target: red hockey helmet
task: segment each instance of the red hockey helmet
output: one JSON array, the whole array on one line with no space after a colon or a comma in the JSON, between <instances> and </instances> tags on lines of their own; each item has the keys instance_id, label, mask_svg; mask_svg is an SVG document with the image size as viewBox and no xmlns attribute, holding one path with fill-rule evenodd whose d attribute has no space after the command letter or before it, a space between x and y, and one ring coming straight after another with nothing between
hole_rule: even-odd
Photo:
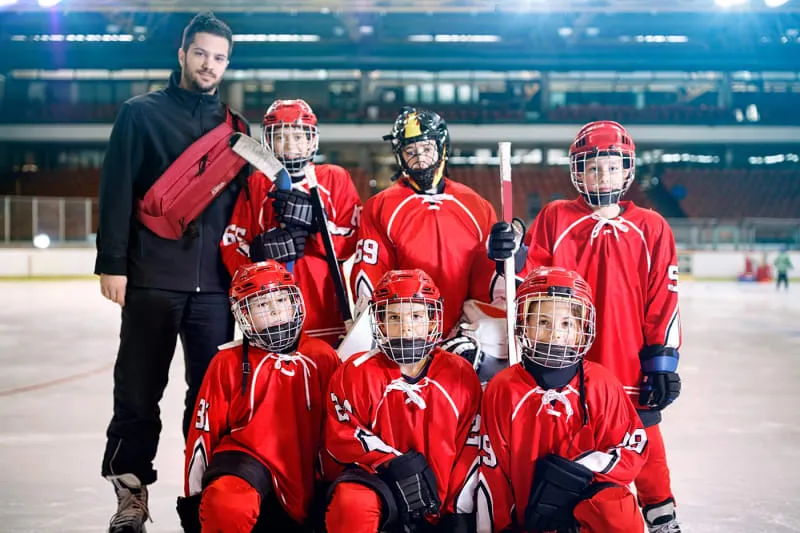
<instances>
[{"instance_id":1,"label":"red hockey helmet","mask_svg":"<svg viewBox=\"0 0 800 533\"><path fill-rule=\"evenodd\" d=\"M273 260L268 260L263 262L248 264L241 267L235 273L229 294L233 313L244 335L252 344L270 352L284 353L294 347L299 337L305 316L305 310L302 295L296 285L293 276L279 263Z\"/></svg>"},{"instance_id":2,"label":"red hockey helmet","mask_svg":"<svg viewBox=\"0 0 800 533\"><path fill-rule=\"evenodd\" d=\"M635 146L632 139L623 126L614 121L595 121L582 127L569 149L571 182L575 188L590 205L599 207L618 203L623 194L629 189L633 181L635 172Z\"/></svg>"},{"instance_id":3,"label":"red hockey helmet","mask_svg":"<svg viewBox=\"0 0 800 533\"><path fill-rule=\"evenodd\" d=\"M443 325L443 310L440 292L428 275L420 269L389 271L383 276L374 289L370 306L371 310L373 337L380 348L391 358L399 364L409 364L418 362L429 355L441 338Z\"/></svg>"},{"instance_id":4,"label":"red hockey helmet","mask_svg":"<svg viewBox=\"0 0 800 533\"><path fill-rule=\"evenodd\" d=\"M523 356L540 365L549 368L565 368L578 362L590 348L595 336L595 310L593 305L591 287L575 272L559 267L538 267L529 273L517 291L515 335Z\"/></svg>"},{"instance_id":5,"label":"red hockey helmet","mask_svg":"<svg viewBox=\"0 0 800 533\"><path fill-rule=\"evenodd\" d=\"M317 126L317 118L309 104L301 99L291 99L289 100L276 100L265 112L262 125L262 144L273 153L284 165L289 173L299 173L305 165L312 161L317 152L319 140Z\"/></svg>"}]
</instances>

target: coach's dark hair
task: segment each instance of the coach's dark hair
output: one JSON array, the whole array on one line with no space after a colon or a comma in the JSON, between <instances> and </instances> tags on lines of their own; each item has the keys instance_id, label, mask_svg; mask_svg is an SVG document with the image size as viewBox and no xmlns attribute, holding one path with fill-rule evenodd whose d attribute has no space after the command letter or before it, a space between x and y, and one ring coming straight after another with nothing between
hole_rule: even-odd
<instances>
[{"instance_id":1,"label":"coach's dark hair","mask_svg":"<svg viewBox=\"0 0 800 533\"><path fill-rule=\"evenodd\" d=\"M229 55L232 51L233 45L233 35L231 30L228 25L216 17L211 11L197 14L189 23L184 30L182 38L182 49L186 52L193 41L196 33L207 33L225 38L229 43Z\"/></svg>"}]
</instances>

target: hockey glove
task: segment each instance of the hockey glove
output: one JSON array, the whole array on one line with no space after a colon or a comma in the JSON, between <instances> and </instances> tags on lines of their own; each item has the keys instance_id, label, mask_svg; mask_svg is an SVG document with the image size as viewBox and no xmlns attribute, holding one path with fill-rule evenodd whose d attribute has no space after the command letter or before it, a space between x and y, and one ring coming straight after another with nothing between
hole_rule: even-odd
<instances>
[{"instance_id":1,"label":"hockey glove","mask_svg":"<svg viewBox=\"0 0 800 533\"><path fill-rule=\"evenodd\" d=\"M305 244L308 233L306 230L298 228L287 229L277 228L273 228L259 235L254 238L250 245L250 259L254 262L259 262L268 259L273 259L279 262L284 263L294 261L303 257Z\"/></svg>"},{"instance_id":2,"label":"hockey glove","mask_svg":"<svg viewBox=\"0 0 800 533\"><path fill-rule=\"evenodd\" d=\"M488 255L490 259L496 261L496 266L498 274L504 275L503 266L503 261L513 256L515 261L515 273L521 272L524 267L527 257L528 248L521 242L525 232L525 226L521 219L515 218L511 224L504 222L497 222L492 226L488 241Z\"/></svg>"},{"instance_id":3,"label":"hockey glove","mask_svg":"<svg viewBox=\"0 0 800 533\"><path fill-rule=\"evenodd\" d=\"M592 482L593 476L592 471L580 464L557 455L551 454L538 459L535 464L534 477L528 503L525 510L525 525L527 529L541 532L568 529L576 524L572 511L583 497L583 494Z\"/></svg>"},{"instance_id":4,"label":"hockey glove","mask_svg":"<svg viewBox=\"0 0 800 533\"><path fill-rule=\"evenodd\" d=\"M659 345L649 345L644 347L640 353L640 362L644 378L640 389L639 404L654 410L662 410L680 396L681 386L681 381L677 371L679 354L676 349Z\"/></svg>"},{"instance_id":5,"label":"hockey glove","mask_svg":"<svg viewBox=\"0 0 800 533\"><path fill-rule=\"evenodd\" d=\"M182 529L186 533L201 533L201 526L199 518L199 511L202 493L199 493L188 497L178 497L177 502L177 512L179 516Z\"/></svg>"},{"instance_id":6,"label":"hockey glove","mask_svg":"<svg viewBox=\"0 0 800 533\"><path fill-rule=\"evenodd\" d=\"M435 477L423 455L413 450L410 450L404 454L392 460L378 468L378 475L392 490L403 523L411 524L421 519L427 514L438 514L441 503L438 494L438 485Z\"/></svg>"},{"instance_id":7,"label":"hockey glove","mask_svg":"<svg viewBox=\"0 0 800 533\"><path fill-rule=\"evenodd\" d=\"M307 193L293 189L289 190L274 190L269 192L267 196L273 199L273 207L277 221L281 224L285 224L294 227L304 228L311 233L316 233L318 225L314 219L311 196Z\"/></svg>"}]
</instances>

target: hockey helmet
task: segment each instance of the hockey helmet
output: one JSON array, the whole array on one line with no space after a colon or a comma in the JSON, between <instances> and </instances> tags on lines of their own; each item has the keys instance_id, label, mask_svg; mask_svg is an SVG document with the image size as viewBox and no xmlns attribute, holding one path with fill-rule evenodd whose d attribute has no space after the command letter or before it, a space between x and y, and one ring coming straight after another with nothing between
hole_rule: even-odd
<instances>
[{"instance_id":1,"label":"hockey helmet","mask_svg":"<svg viewBox=\"0 0 800 533\"><path fill-rule=\"evenodd\" d=\"M263 118L262 129L262 144L278 158L290 174L298 174L317 155L319 140L317 125L317 118L309 104L301 99L291 99L289 100L277 100L267 109Z\"/></svg>"},{"instance_id":2,"label":"hockey helmet","mask_svg":"<svg viewBox=\"0 0 800 533\"><path fill-rule=\"evenodd\" d=\"M443 324L443 313L442 298L438 289L428 275L420 269L388 271L380 280L373 291L370 307L373 337L378 347L398 364L413 364L427 357L441 339Z\"/></svg>"},{"instance_id":3,"label":"hockey helmet","mask_svg":"<svg viewBox=\"0 0 800 533\"><path fill-rule=\"evenodd\" d=\"M244 336L252 344L269 352L286 353L294 349L299 338L305 317L305 309L302 295L295 283L293 276L279 263L271 259L263 262L247 264L237 270L232 281L230 292L230 299L232 312Z\"/></svg>"},{"instance_id":4,"label":"hockey helmet","mask_svg":"<svg viewBox=\"0 0 800 533\"><path fill-rule=\"evenodd\" d=\"M582 127L569 149L571 182L586 202L592 206L599 207L618 203L633 182L635 173L635 146L633 140L623 126L614 121L595 121Z\"/></svg>"},{"instance_id":5,"label":"hockey helmet","mask_svg":"<svg viewBox=\"0 0 800 533\"><path fill-rule=\"evenodd\" d=\"M450 137L446 122L435 112L408 107L404 107L394 124L390 133L382 138L390 142L395 159L403 174L408 177L412 186L420 192L427 191L438 186L446 172L446 162L450 152ZM437 154L431 153L435 146Z\"/></svg>"},{"instance_id":6,"label":"hockey helmet","mask_svg":"<svg viewBox=\"0 0 800 533\"><path fill-rule=\"evenodd\" d=\"M575 364L583 358L591 346L595 336L595 310L593 305L591 287L575 272L559 267L538 267L529 273L517 291L515 335L523 356L535 363L547 368L564 368Z\"/></svg>"}]
</instances>

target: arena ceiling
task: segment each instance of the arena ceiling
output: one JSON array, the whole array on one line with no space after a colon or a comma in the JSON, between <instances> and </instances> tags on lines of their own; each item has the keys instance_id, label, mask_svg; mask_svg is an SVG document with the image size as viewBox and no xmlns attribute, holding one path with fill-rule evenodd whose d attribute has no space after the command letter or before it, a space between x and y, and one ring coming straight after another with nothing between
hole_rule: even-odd
<instances>
[{"instance_id":1,"label":"arena ceiling","mask_svg":"<svg viewBox=\"0 0 800 533\"><path fill-rule=\"evenodd\" d=\"M531 12L554 13L630 13L685 12L695 13L744 10L753 12L776 11L800 13L800 0L790 0L779 7L769 7L764 0L502 0L496 1L478 0L233 0L63 0L3 0L0 4L0 14L4 11L42 11L41 1L51 10L79 12L193 12L205 10L216 10L224 12L337 13L424 13L437 12L444 13Z\"/></svg>"}]
</instances>

